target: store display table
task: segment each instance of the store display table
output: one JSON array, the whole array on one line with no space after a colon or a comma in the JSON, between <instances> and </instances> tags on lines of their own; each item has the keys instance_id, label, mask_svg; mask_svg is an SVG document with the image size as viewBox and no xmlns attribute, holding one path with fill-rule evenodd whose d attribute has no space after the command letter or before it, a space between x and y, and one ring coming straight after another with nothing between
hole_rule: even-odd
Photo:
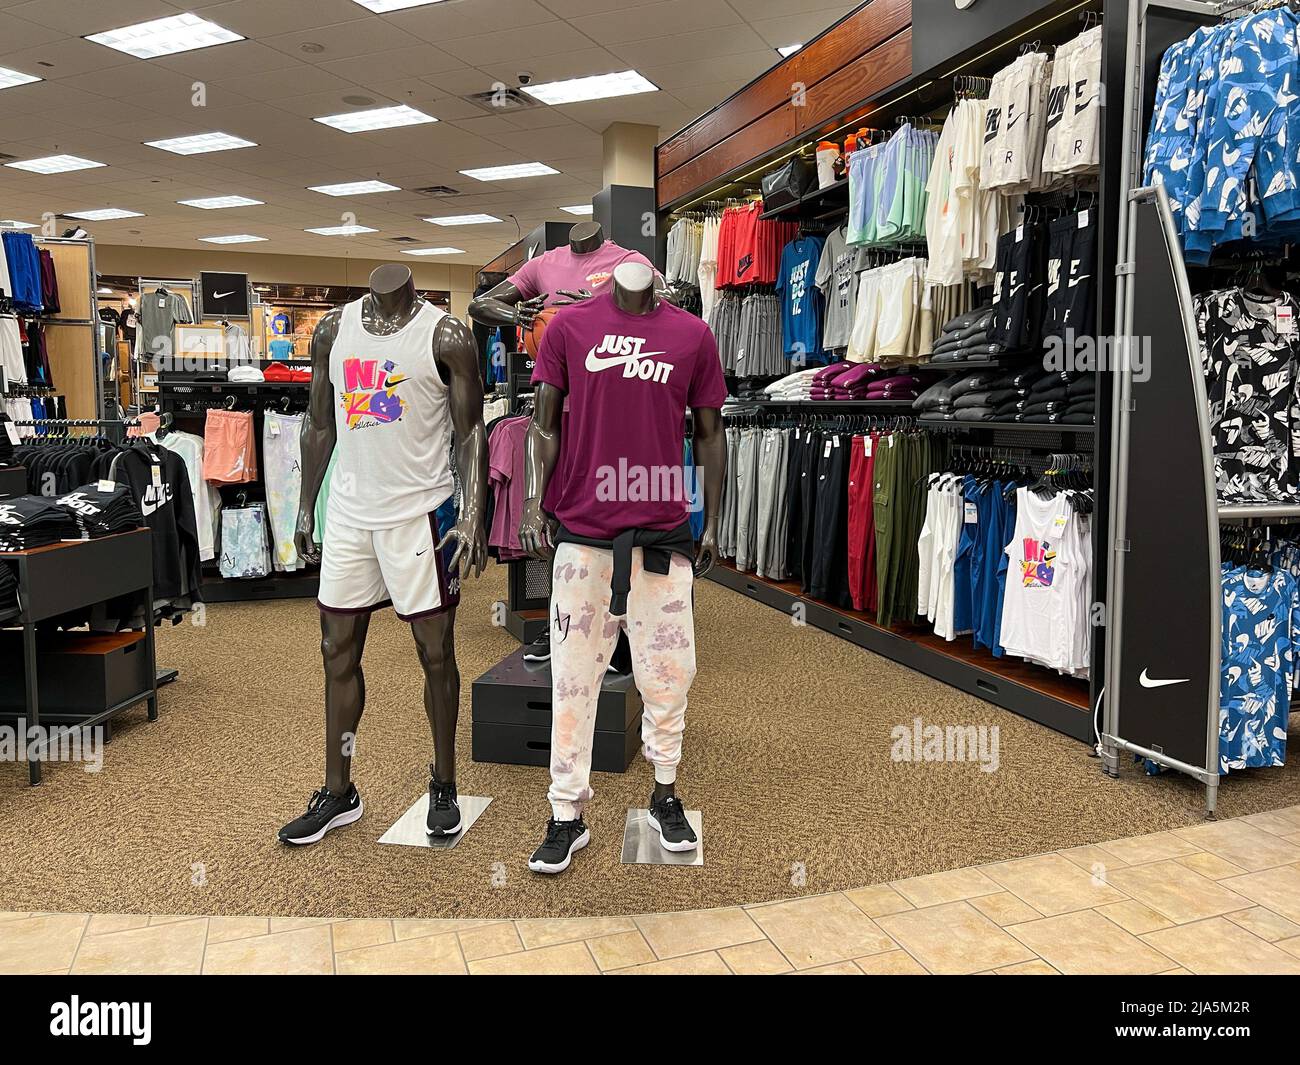
<instances>
[{"instance_id":1,"label":"store display table","mask_svg":"<svg viewBox=\"0 0 1300 1065\"><path fill-rule=\"evenodd\" d=\"M19 552L0 552L0 564L14 567L19 590L18 609L0 617L0 625L22 627L24 701L23 712L29 730L41 726L37 636L37 624L61 615L121 597L133 596L147 621L143 635L145 662L140 674L141 684L136 690L116 694L112 706L59 707L59 722L73 720L79 727L92 727L145 700L150 721L158 715L154 629L152 624L153 592L151 533L146 528L92 540L65 542ZM40 751L29 751L29 778L32 786L41 782ZM0 711L0 716L16 716L16 712Z\"/></svg>"}]
</instances>

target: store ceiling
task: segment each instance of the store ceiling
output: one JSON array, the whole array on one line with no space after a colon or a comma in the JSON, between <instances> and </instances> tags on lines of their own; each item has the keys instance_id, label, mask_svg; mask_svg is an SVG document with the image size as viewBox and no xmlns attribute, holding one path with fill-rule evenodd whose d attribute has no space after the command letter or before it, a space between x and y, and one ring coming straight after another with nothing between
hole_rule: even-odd
<instances>
[{"instance_id":1,"label":"store ceiling","mask_svg":"<svg viewBox=\"0 0 1300 1065\"><path fill-rule=\"evenodd\" d=\"M0 65L46 80L0 90L0 152L19 160L69 153L107 166L49 176L0 167L0 218L39 222L42 214L117 208L144 213L142 217L80 223L101 243L205 249L200 237L248 233L269 239L235 246L239 251L399 259L402 248L455 246L465 254L426 260L479 264L516 239L515 214L524 232L544 220L573 220L558 208L587 202L602 185L602 131L614 121L654 124L665 137L777 62L775 48L808 40L857 4L849 0L455 0L376 15L355 0L194 0L184 6L152 0L0 0ZM463 99L531 72L536 83L635 69L660 87L659 92L500 114ZM145 61L82 38L92 34L190 11L248 39ZM404 103L440 119L435 123L351 135L313 121L314 117ZM169 154L143 142L217 131L254 141L257 147L189 156ZM538 160L560 171L558 175L483 183L458 170ZM377 178L404 191L340 198L309 191L307 187ZM177 201L231 195L266 201L264 206L205 210L178 205ZM345 222L344 211L379 233L334 238L303 232ZM497 215L502 223L441 228L420 219L482 212ZM441 184L462 194L439 199L413 190ZM206 84L206 107L193 106L194 83Z\"/></svg>"}]
</instances>

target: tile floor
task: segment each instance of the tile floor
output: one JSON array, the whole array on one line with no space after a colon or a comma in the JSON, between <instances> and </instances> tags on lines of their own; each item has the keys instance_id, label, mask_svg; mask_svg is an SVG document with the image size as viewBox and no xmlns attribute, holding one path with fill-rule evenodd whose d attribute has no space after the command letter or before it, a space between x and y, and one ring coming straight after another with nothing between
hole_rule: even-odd
<instances>
[{"instance_id":1,"label":"tile floor","mask_svg":"<svg viewBox=\"0 0 1300 1065\"><path fill-rule=\"evenodd\" d=\"M1277 811L842 892L788 901L707 911L591 919L491 921L457 920L357 920L104 914L0 913L0 973L464 973L941 974L1300 973L1300 809L1299 805Z\"/></svg>"}]
</instances>

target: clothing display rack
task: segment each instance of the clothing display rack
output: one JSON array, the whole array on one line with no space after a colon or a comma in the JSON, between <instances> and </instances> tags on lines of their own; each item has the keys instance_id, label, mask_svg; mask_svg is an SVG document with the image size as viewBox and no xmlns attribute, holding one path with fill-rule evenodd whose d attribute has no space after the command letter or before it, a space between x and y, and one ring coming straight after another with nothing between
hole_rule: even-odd
<instances>
[{"instance_id":1,"label":"clothing display rack","mask_svg":"<svg viewBox=\"0 0 1300 1065\"><path fill-rule=\"evenodd\" d=\"M864 128L892 134L896 128L931 128L960 97L987 98L990 77L1021 55L1067 42L1098 23L1097 14L1105 9L1102 78L1112 99L1123 87L1123 1L1043 4L1032 10L1000 11L986 5L941 16L953 25L933 35L918 28L932 4L875 0L856 9L790 57L657 146L656 189L662 232L678 219L749 188L797 154L811 158L814 146ZM881 627L871 615L813 599L795 583L759 577L723 562L709 575L717 582L837 636L1092 745L1095 741L1094 713L1104 674L1105 646L1100 631L1094 635L1088 685L1023 661L992 657L907 624ZM1043 462L1050 453L1089 452L1095 501L1094 529L1106 529L1110 440L1108 374L1095 374L1096 424L916 420L914 427L970 447L1031 452ZM753 408L761 416L823 417L842 426L855 417L910 411L910 403L858 400L752 401L742 394L731 417ZM1120 150L1120 109L1102 110L1096 275L1106 275L1114 261L1113 236L1119 195L1103 160ZM815 232L843 220L850 211L849 178L844 177L764 215L799 221L802 232ZM1112 297L1098 285L1094 336L1111 335ZM1092 602L1101 602L1106 586L1105 551L1094 549ZM793 81L807 85L807 106L792 106L784 89ZM933 366L907 365L907 372L966 369L965 364ZM1081 186L1071 180L1066 195Z\"/></svg>"}]
</instances>

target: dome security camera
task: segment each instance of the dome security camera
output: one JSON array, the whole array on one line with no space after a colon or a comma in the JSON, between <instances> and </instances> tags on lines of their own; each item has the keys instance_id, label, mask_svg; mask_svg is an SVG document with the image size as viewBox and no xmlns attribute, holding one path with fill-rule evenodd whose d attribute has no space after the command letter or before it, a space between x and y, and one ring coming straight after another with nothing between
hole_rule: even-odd
<instances>
[{"instance_id":1,"label":"dome security camera","mask_svg":"<svg viewBox=\"0 0 1300 1065\"><path fill-rule=\"evenodd\" d=\"M517 74L519 84L522 86L530 85L533 80L534 76L532 72L526 71L522 71Z\"/></svg>"}]
</instances>

